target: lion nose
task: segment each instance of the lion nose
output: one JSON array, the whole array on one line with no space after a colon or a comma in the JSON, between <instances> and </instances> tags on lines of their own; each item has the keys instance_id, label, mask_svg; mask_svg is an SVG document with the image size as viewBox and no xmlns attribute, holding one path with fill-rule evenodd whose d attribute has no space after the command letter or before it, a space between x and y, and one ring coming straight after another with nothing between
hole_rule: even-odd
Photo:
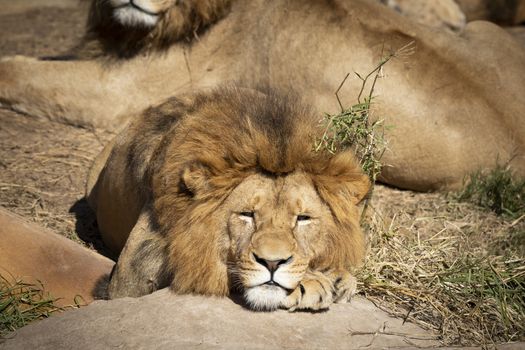
<instances>
[{"instance_id":1,"label":"lion nose","mask_svg":"<svg viewBox=\"0 0 525 350\"><path fill-rule=\"evenodd\" d=\"M289 257L285 259L272 260L268 260L260 257L253 253L254 258L256 262L264 266L272 273L276 271L281 265L291 262L292 258L292 256Z\"/></svg>"}]
</instances>

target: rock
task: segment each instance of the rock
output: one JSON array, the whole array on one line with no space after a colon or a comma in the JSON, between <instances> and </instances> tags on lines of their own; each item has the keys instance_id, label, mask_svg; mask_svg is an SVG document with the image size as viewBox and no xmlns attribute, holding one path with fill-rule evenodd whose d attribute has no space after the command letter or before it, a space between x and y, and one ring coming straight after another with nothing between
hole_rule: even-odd
<instances>
[{"instance_id":1,"label":"rock","mask_svg":"<svg viewBox=\"0 0 525 350\"><path fill-rule=\"evenodd\" d=\"M54 304L62 306L72 304L75 296L80 295L87 304L93 301L95 295L101 292L101 288L111 271L114 262L64 237L26 221L20 217L0 208L0 273L6 277L12 276L22 278L24 282L33 283L40 280L47 291L55 298L61 298Z\"/></svg>"},{"instance_id":2,"label":"rock","mask_svg":"<svg viewBox=\"0 0 525 350\"><path fill-rule=\"evenodd\" d=\"M434 346L439 345L432 334L409 322L405 323L400 319L392 318L364 298L355 298L350 304L334 304L328 312L314 313L300 312L292 313L282 310L274 312L255 312L247 310L230 299L187 295L178 296L165 289L137 299L126 298L109 301L97 301L84 308L73 310L30 325L17 331L2 345L2 349L102 349L111 348L134 349L324 349L352 349L369 346L373 348L411 347Z\"/></svg>"}]
</instances>

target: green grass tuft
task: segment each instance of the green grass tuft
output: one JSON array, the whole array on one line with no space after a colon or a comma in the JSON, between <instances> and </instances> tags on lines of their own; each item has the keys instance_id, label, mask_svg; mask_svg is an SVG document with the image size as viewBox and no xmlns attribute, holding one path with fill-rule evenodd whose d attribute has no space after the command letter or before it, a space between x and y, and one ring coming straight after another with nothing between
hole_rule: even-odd
<instances>
[{"instance_id":1,"label":"green grass tuft","mask_svg":"<svg viewBox=\"0 0 525 350\"><path fill-rule=\"evenodd\" d=\"M484 172L480 171L470 175L461 191L457 193L456 198L461 201L467 201L484 208L490 209L497 214L511 219L515 219L525 215L525 179L518 180L514 178L511 170L506 166L498 165L493 170Z\"/></svg>"},{"instance_id":2,"label":"green grass tuft","mask_svg":"<svg viewBox=\"0 0 525 350\"><path fill-rule=\"evenodd\" d=\"M324 150L333 154L348 148L352 148L363 170L374 184L382 168L381 159L384 153L386 146L384 139L384 129L383 120L371 121L371 109L374 97L374 89L378 79L382 76L383 67L392 59L396 57L409 55L414 51L413 41L398 50L383 57L375 68L364 77L355 71L355 75L362 83L357 99L357 103L348 108L344 107L339 97L339 92L351 73L346 75L335 93L341 112L336 114L325 114L322 123L324 132L320 139L316 140L314 147L316 151Z\"/></svg>"},{"instance_id":3,"label":"green grass tuft","mask_svg":"<svg viewBox=\"0 0 525 350\"><path fill-rule=\"evenodd\" d=\"M19 279L9 280L0 275L0 339L9 333L28 324L33 321L49 317L52 312L64 310L54 304L56 300L46 293L42 284L36 285L37 284L26 283Z\"/></svg>"},{"instance_id":4,"label":"green grass tuft","mask_svg":"<svg viewBox=\"0 0 525 350\"><path fill-rule=\"evenodd\" d=\"M384 152L385 146L383 136L383 125L381 120L371 123L369 119L371 100L366 99L365 102L354 105L348 109L343 110L340 114L334 115L325 115L325 121L327 125L326 131L320 140L318 140L315 147L317 151L323 148L333 154L342 149L353 147L356 155L364 172L375 182L376 179L381 170L381 164L380 160Z\"/></svg>"}]
</instances>

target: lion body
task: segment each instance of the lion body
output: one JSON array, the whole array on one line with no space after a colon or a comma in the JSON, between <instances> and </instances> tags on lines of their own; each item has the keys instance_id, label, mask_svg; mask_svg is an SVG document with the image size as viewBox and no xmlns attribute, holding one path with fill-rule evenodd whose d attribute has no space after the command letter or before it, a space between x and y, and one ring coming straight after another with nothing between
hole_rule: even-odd
<instances>
[{"instance_id":1,"label":"lion body","mask_svg":"<svg viewBox=\"0 0 525 350\"><path fill-rule=\"evenodd\" d=\"M292 98L281 94L229 87L205 93L172 98L137 117L100 156L91 170L88 192L89 201L96 212L100 230L105 243L117 254L123 249L110 288L110 296L140 295L161 287L168 281L176 292L218 295L228 295L232 287L241 287L249 304L256 309L273 309L277 307L323 309L336 299L347 299L351 289L350 270L359 264L364 254L363 236L359 226L357 204L368 191L369 182L348 150L334 156L313 150L313 142L320 132L316 114ZM336 278L347 282L333 287ZM267 285L269 279L279 286ZM304 288L306 293L292 291Z\"/></svg>"},{"instance_id":2,"label":"lion body","mask_svg":"<svg viewBox=\"0 0 525 350\"><path fill-rule=\"evenodd\" d=\"M379 62L382 50L397 49L414 40L416 49L414 54L391 61L385 69L386 76L376 84L374 115L385 120L388 148L383 159L385 166L380 179L395 186L417 190L451 189L460 186L465 175L479 169L494 167L497 162L508 163L518 176L525 176L525 120L522 116L525 109L525 96L518 91L525 91L525 51L504 31L493 24L482 22L470 23L460 35L436 31L418 25L373 2L358 0L195 1L171 3L183 18L178 29L170 32L167 25L149 41L130 47L122 38L120 47L106 30L92 31L86 47L94 47L96 60L83 57L79 48L80 61L46 61L17 57L0 62L0 101L23 112L82 125L119 130L130 116L173 95L215 86L223 82L236 81L248 87L260 84L295 90L313 105L319 114L338 112L339 108L334 92L348 72L367 73ZM346 107L354 103L361 86L361 80L349 78L338 95ZM206 4L212 4L210 12L197 10ZM136 31L130 29L130 37L134 38ZM96 29L96 22L89 25Z\"/></svg>"}]
</instances>

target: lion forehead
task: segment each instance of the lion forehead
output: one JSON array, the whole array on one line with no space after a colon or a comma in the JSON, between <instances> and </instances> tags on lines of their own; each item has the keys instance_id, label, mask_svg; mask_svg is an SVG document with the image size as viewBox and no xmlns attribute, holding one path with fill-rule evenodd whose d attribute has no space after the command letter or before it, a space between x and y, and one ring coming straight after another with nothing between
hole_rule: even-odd
<instances>
[{"instance_id":1,"label":"lion forehead","mask_svg":"<svg viewBox=\"0 0 525 350\"><path fill-rule=\"evenodd\" d=\"M297 214L309 212L316 212L321 211L323 204L320 197L315 188L310 178L305 173L295 173L286 178L283 186L282 193L283 200L294 214Z\"/></svg>"},{"instance_id":2,"label":"lion forehead","mask_svg":"<svg viewBox=\"0 0 525 350\"><path fill-rule=\"evenodd\" d=\"M232 211L238 211L255 210L266 206L274 201L276 194L276 188L274 180L259 173L257 173L249 176L234 189L225 204L226 205L232 207Z\"/></svg>"}]
</instances>

